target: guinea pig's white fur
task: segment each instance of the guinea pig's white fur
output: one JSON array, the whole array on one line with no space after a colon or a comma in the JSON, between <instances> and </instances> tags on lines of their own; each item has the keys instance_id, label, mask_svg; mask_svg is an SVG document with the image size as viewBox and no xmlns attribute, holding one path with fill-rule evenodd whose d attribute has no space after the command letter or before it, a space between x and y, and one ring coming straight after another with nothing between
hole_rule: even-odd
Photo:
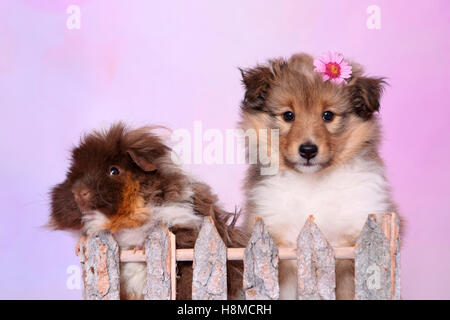
<instances>
[{"instance_id":1,"label":"guinea pig's white fur","mask_svg":"<svg viewBox=\"0 0 450 320\"><path fill-rule=\"evenodd\" d=\"M194 213L192 201L193 192L189 185L186 185L183 198L178 202L167 203L162 206L148 206L149 210L149 222L137 228L127 229L122 229L114 233L113 236L119 245L121 250L128 250L143 246L144 242L155 222L160 221L169 227L176 225L194 228L200 228L202 222L202 218ZM137 262L130 262L126 263L121 263L120 272L121 292L125 294L128 299L143 299L144 295L143 291L146 281L146 264ZM93 214L83 216L83 230L88 236L100 230L108 223L108 217L96 210Z\"/></svg>"}]
</instances>

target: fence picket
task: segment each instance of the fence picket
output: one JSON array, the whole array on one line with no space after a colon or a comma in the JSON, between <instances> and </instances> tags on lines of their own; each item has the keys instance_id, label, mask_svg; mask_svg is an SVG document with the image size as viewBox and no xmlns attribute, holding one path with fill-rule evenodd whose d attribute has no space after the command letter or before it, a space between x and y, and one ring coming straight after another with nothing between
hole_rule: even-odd
<instances>
[{"instance_id":1,"label":"fence picket","mask_svg":"<svg viewBox=\"0 0 450 320\"><path fill-rule=\"evenodd\" d=\"M258 218L255 222L253 232L244 253L244 287L245 295L247 300L275 300L279 298L278 267L278 250L269 233L265 228L263 220Z\"/></svg>"},{"instance_id":2,"label":"fence picket","mask_svg":"<svg viewBox=\"0 0 450 320\"><path fill-rule=\"evenodd\" d=\"M382 225L382 229L385 236L389 244L390 260L390 274L391 288L390 299L397 300L401 299L400 278L400 242L399 231L400 223L399 218L397 214L393 212L394 213L383 215Z\"/></svg>"},{"instance_id":3,"label":"fence picket","mask_svg":"<svg viewBox=\"0 0 450 320\"><path fill-rule=\"evenodd\" d=\"M145 300L167 300L171 299L176 290L172 283L172 276L173 244L171 240L171 233L162 223L157 223L145 241L145 258L147 266L147 280L144 292Z\"/></svg>"},{"instance_id":4,"label":"fence picket","mask_svg":"<svg viewBox=\"0 0 450 320\"><path fill-rule=\"evenodd\" d=\"M365 225L357 242L355 253L355 299L366 300L385 300L391 298L391 264L389 243L385 236L375 215L369 215Z\"/></svg>"},{"instance_id":5,"label":"fence picket","mask_svg":"<svg viewBox=\"0 0 450 320\"><path fill-rule=\"evenodd\" d=\"M335 290L336 284L334 251L318 227L314 222L313 216L310 216L306 222L299 235L297 242L297 262L298 266L297 270L298 280L298 300L335 300Z\"/></svg>"},{"instance_id":6,"label":"fence picket","mask_svg":"<svg viewBox=\"0 0 450 320\"><path fill-rule=\"evenodd\" d=\"M227 299L227 273L226 269L227 255L227 249L218 232L211 217L204 217L203 224L195 244L194 250L193 269L192 300L223 300Z\"/></svg>"},{"instance_id":7,"label":"fence picket","mask_svg":"<svg viewBox=\"0 0 450 320\"><path fill-rule=\"evenodd\" d=\"M117 243L109 232L105 231L101 231L89 237L84 239L80 243L80 263L82 268L84 287L83 295L85 300L120 300L119 260L119 249Z\"/></svg>"},{"instance_id":8,"label":"fence picket","mask_svg":"<svg viewBox=\"0 0 450 320\"><path fill-rule=\"evenodd\" d=\"M279 251L265 227L263 219L257 219L249 242L246 248L226 248L217 230L211 217L205 217L194 249L176 249L175 236L162 224L155 225L145 242L144 251L124 250L119 254L119 248L117 243L109 232L101 231L89 237L83 235L80 241L80 261L84 285L83 298L87 300L120 299L120 262L147 262L147 282L144 291L145 299L176 299L176 261L193 261L192 299L227 299L227 260L244 260L244 272L243 287L246 299L251 300L257 299L266 300L279 298L278 268L279 258ZM335 299L335 259L355 259L355 299L400 299L400 256L399 217L394 213L383 215L379 222L375 215L369 215L355 247L332 248L310 215L297 240L297 248L280 248L284 259L292 260L297 258L298 276L298 299L302 300L323 299Z\"/></svg>"}]
</instances>

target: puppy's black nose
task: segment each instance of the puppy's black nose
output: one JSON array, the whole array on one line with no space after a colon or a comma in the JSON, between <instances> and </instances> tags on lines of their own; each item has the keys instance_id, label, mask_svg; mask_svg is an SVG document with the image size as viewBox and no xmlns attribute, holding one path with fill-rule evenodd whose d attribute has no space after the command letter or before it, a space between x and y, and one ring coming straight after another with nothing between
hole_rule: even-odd
<instances>
[{"instance_id":1,"label":"puppy's black nose","mask_svg":"<svg viewBox=\"0 0 450 320\"><path fill-rule=\"evenodd\" d=\"M306 144L301 144L299 148L299 153L301 156L302 157L308 160L312 159L313 158L317 155L318 151L318 149L317 145L309 143L304 143Z\"/></svg>"}]
</instances>

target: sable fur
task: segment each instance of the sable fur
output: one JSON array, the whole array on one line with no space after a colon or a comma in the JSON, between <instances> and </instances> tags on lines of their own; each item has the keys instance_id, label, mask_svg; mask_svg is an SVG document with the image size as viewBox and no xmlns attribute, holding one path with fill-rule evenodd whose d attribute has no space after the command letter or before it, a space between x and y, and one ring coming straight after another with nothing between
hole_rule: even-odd
<instances>
[{"instance_id":1,"label":"sable fur","mask_svg":"<svg viewBox=\"0 0 450 320\"><path fill-rule=\"evenodd\" d=\"M353 246L368 214L390 213L396 209L384 171L384 167L378 152L380 137L380 127L377 115L385 82L383 78L365 76L362 66L352 62L353 74L346 85L337 85L323 80L320 74L314 71L313 58L306 54L297 54L288 59L274 59L265 64L241 71L245 88L245 95L241 105L241 116L240 127L244 129L279 129L279 172L272 176L260 175L261 164L252 165L248 170L244 188L246 196L245 225L250 231L254 217L261 217L278 246L295 246L298 233L310 214L314 214L317 223L333 246ZM337 282L337 299L351 299L354 295L354 261L338 261L336 266ZM280 297L286 299L296 298L296 267L293 261L280 261ZM309 161L299 156L299 145L312 142L318 146L318 155ZM323 111L332 111L336 117L328 123L322 120ZM287 123L282 114L288 111L294 112L295 120ZM258 145L271 142L257 140Z\"/></svg>"},{"instance_id":2,"label":"sable fur","mask_svg":"<svg viewBox=\"0 0 450 320\"><path fill-rule=\"evenodd\" d=\"M170 160L170 149L147 127L134 130L129 129L119 122L106 131L95 131L82 139L79 145L72 150L71 164L64 182L51 189L51 209L49 226L58 230L79 230L88 234L104 229L112 232L122 250L142 246L145 236L155 219L162 221L176 234L177 248L193 248L201 225L202 217L211 215L227 247L246 247L248 237L234 225L236 216L221 209L217 198L206 184L197 181L185 173ZM121 268L121 298L138 299L143 295L135 288L141 288L143 280L144 263L122 263ZM190 299L192 282L192 262L179 262L177 266L177 299ZM242 288L242 262L228 262L228 297L238 297ZM112 176L109 173L112 167L118 168L120 173Z\"/></svg>"}]
</instances>

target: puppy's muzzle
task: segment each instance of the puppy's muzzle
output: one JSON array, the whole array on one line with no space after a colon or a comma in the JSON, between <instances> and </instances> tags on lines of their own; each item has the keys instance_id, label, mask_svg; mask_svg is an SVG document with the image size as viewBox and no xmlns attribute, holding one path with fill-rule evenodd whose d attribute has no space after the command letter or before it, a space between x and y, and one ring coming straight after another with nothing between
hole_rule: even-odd
<instances>
[{"instance_id":1,"label":"puppy's muzzle","mask_svg":"<svg viewBox=\"0 0 450 320\"><path fill-rule=\"evenodd\" d=\"M305 144L301 144L299 148L299 153L301 157L307 160L313 159L318 153L318 149L317 145L310 143L303 143Z\"/></svg>"}]
</instances>

